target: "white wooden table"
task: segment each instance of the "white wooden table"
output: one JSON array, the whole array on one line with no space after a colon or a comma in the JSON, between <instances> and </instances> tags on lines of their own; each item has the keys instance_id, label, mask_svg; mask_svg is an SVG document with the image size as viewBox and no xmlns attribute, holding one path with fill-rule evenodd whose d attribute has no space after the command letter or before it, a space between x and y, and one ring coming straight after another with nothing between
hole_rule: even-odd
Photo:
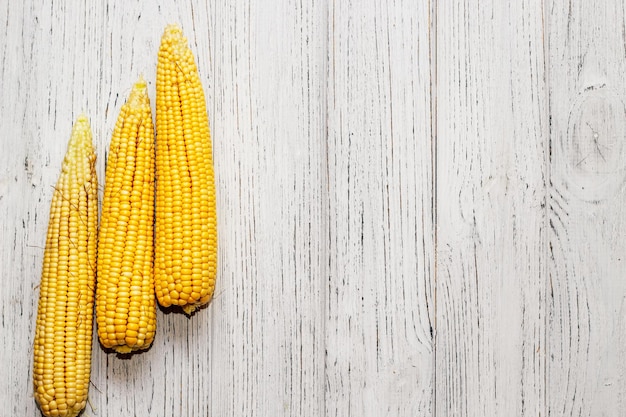
<instances>
[{"instance_id":1,"label":"white wooden table","mask_svg":"<svg viewBox=\"0 0 626 417\"><path fill-rule=\"evenodd\" d=\"M230 0L173 2L1 0L0 5L0 253L1 364L0 395L3 416L40 416L32 396L32 340L49 204L74 119L83 110L90 118L98 151L98 172L102 183L107 147L118 112L139 73L147 77L153 104L156 53L164 25L179 21L194 48L205 87L212 129L218 193L220 270L216 296L209 307L193 317L159 312L157 337L152 349L124 360L94 345L90 397L85 416L314 416L424 416L428 417L555 416L623 417L626 413L626 77L625 7L622 1L492 0L234 1Z\"/></svg>"}]
</instances>

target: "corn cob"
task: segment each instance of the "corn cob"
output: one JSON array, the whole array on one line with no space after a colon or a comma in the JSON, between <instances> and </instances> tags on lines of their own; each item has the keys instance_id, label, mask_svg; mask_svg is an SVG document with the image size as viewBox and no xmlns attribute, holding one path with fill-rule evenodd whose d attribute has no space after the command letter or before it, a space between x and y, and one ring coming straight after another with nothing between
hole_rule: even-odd
<instances>
[{"instance_id":1,"label":"corn cob","mask_svg":"<svg viewBox=\"0 0 626 417\"><path fill-rule=\"evenodd\" d=\"M133 88L127 101L122 107L113 132L107 164L98 249L96 300L96 318L99 340L104 347L112 348L121 354L149 347L153 340L156 328L156 305L154 289L153 260L154 180L154 133L149 100L145 81L141 77Z\"/></svg>"},{"instance_id":2,"label":"corn cob","mask_svg":"<svg viewBox=\"0 0 626 417\"><path fill-rule=\"evenodd\" d=\"M215 190L210 133L204 94L193 55L180 28L175 25L168 25L164 31L158 57L156 91L156 125L157 129L156 160L156 183L155 286L158 301L162 306L179 305L188 314L210 301L214 291L217 266L217 235Z\"/></svg>"},{"instance_id":3,"label":"corn cob","mask_svg":"<svg viewBox=\"0 0 626 417\"><path fill-rule=\"evenodd\" d=\"M97 197L97 180L95 170L95 156L89 123L85 116L80 116L74 126L60 175L53 194L44 257L34 343L33 381L35 398L45 416L75 416L86 406L90 374L97 229L98 204Z\"/></svg>"}]
</instances>

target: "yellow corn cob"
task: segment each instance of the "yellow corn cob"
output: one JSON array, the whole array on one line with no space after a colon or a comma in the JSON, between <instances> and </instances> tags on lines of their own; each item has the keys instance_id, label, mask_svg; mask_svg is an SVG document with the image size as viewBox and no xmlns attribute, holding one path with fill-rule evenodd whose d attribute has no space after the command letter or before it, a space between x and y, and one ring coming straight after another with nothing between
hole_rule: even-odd
<instances>
[{"instance_id":1,"label":"yellow corn cob","mask_svg":"<svg viewBox=\"0 0 626 417\"><path fill-rule=\"evenodd\" d=\"M80 116L75 123L62 168L53 196L45 248L34 344L34 364L33 368L34 396L45 416L76 416L86 405L90 376L97 228L98 207L94 152L90 127L86 116Z\"/></svg>"},{"instance_id":2,"label":"yellow corn cob","mask_svg":"<svg viewBox=\"0 0 626 417\"><path fill-rule=\"evenodd\" d=\"M162 306L179 305L188 315L200 306L209 302L213 294L217 268L217 231L215 190L210 133L204 94L193 55L180 28L175 25L168 25L164 31L158 56L156 89L157 93L156 110L157 144L156 168L157 182L156 190L155 287L158 300Z\"/></svg>"},{"instance_id":3,"label":"yellow corn cob","mask_svg":"<svg viewBox=\"0 0 626 417\"><path fill-rule=\"evenodd\" d=\"M149 100L145 81L141 77L133 88L127 101L122 107L113 132L107 164L98 249L96 300L96 318L99 340L104 347L111 348L120 353L128 353L135 350L148 348L153 340L156 328L156 305L154 289L153 260L154 180L154 133Z\"/></svg>"}]
</instances>

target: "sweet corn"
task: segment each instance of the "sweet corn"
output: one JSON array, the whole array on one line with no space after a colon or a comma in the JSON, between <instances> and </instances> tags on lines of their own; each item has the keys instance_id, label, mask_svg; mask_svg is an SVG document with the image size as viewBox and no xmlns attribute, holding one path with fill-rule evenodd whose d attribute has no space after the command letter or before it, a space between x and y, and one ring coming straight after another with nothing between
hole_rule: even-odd
<instances>
[{"instance_id":1,"label":"sweet corn","mask_svg":"<svg viewBox=\"0 0 626 417\"><path fill-rule=\"evenodd\" d=\"M76 415L86 406L90 375L97 229L98 204L97 197L97 180L95 170L95 156L89 123L85 116L80 116L74 126L60 175L53 194L45 249L35 332L33 377L35 398L45 416L71 417Z\"/></svg>"},{"instance_id":2,"label":"sweet corn","mask_svg":"<svg viewBox=\"0 0 626 417\"><path fill-rule=\"evenodd\" d=\"M122 107L113 132L107 164L100 230L99 229L96 299L96 318L99 340L104 347L112 348L121 354L149 347L154 338L156 327L156 305L154 289L153 260L154 180L154 131L146 83L141 77L133 88L127 101Z\"/></svg>"},{"instance_id":3,"label":"sweet corn","mask_svg":"<svg viewBox=\"0 0 626 417\"><path fill-rule=\"evenodd\" d=\"M175 25L168 25L164 31L158 56L156 90L156 115L157 139L156 166L157 184L156 189L155 286L158 301L162 306L179 305L188 314L210 301L214 291L217 268L217 233L215 188L210 134L204 94L193 55L180 28Z\"/></svg>"}]
</instances>

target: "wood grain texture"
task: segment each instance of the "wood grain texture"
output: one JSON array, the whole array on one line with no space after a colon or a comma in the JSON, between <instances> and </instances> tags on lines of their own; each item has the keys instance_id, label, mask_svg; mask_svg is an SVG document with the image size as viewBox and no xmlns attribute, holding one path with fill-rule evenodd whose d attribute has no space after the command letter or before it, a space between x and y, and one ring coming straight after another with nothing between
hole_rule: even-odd
<instances>
[{"instance_id":1,"label":"wood grain texture","mask_svg":"<svg viewBox=\"0 0 626 417\"><path fill-rule=\"evenodd\" d=\"M470 1L461 3L444 0L437 2L437 183L436 374L436 416L545 416L545 290L546 286L545 199L547 172L547 109L545 97L541 3L536 1Z\"/></svg>"},{"instance_id":2,"label":"wood grain texture","mask_svg":"<svg viewBox=\"0 0 626 417\"><path fill-rule=\"evenodd\" d=\"M220 196L220 226L222 291L215 303L217 325L211 366L206 368L211 374L211 386L215 393L213 415L290 416L322 413L324 396L323 303L326 249L321 238L325 223L323 194L325 114L324 88L326 55L326 10L323 3L286 1L273 2L271 9L258 2L223 2L213 16L217 31L212 79L216 88L212 112L216 115L214 126L223 139L215 147Z\"/></svg>"},{"instance_id":3,"label":"wood grain texture","mask_svg":"<svg viewBox=\"0 0 626 417\"><path fill-rule=\"evenodd\" d=\"M127 358L107 353L94 343L90 402L84 416L157 416L551 416L620 417L626 414L626 316L625 243L626 108L625 9L619 0L562 3L554 0L381 1L341 2L332 0L220 1L49 2L0 1L0 236L1 362L0 397L10 415L40 416L32 396L32 338L50 200L74 119L82 111L90 118L98 153L97 171L103 183L106 151L119 109L140 72L147 78L153 99L157 48L166 23L180 22L196 55L205 90L214 142L219 218L219 277L213 303L192 317L159 311L157 339L150 350Z\"/></svg>"},{"instance_id":4,"label":"wood grain texture","mask_svg":"<svg viewBox=\"0 0 626 417\"><path fill-rule=\"evenodd\" d=\"M626 173L626 60L624 52L624 30L626 19L623 1L593 2L567 5L549 0L547 17L549 32L549 92L552 121L550 129L551 146L549 203L550 285L548 339L550 356L547 376L552 383L548 386L549 415L598 416L614 417L626 415L626 325L626 246L623 237L626 233L624 210L626 199L624 180Z\"/></svg>"},{"instance_id":5,"label":"wood grain texture","mask_svg":"<svg viewBox=\"0 0 626 417\"><path fill-rule=\"evenodd\" d=\"M434 311L432 288L434 253L432 174L433 147L430 128L430 10L427 2L382 1L332 2L330 9L330 49L328 101L329 271L326 334L326 416L431 416L433 409L433 361L432 322Z\"/></svg>"}]
</instances>

